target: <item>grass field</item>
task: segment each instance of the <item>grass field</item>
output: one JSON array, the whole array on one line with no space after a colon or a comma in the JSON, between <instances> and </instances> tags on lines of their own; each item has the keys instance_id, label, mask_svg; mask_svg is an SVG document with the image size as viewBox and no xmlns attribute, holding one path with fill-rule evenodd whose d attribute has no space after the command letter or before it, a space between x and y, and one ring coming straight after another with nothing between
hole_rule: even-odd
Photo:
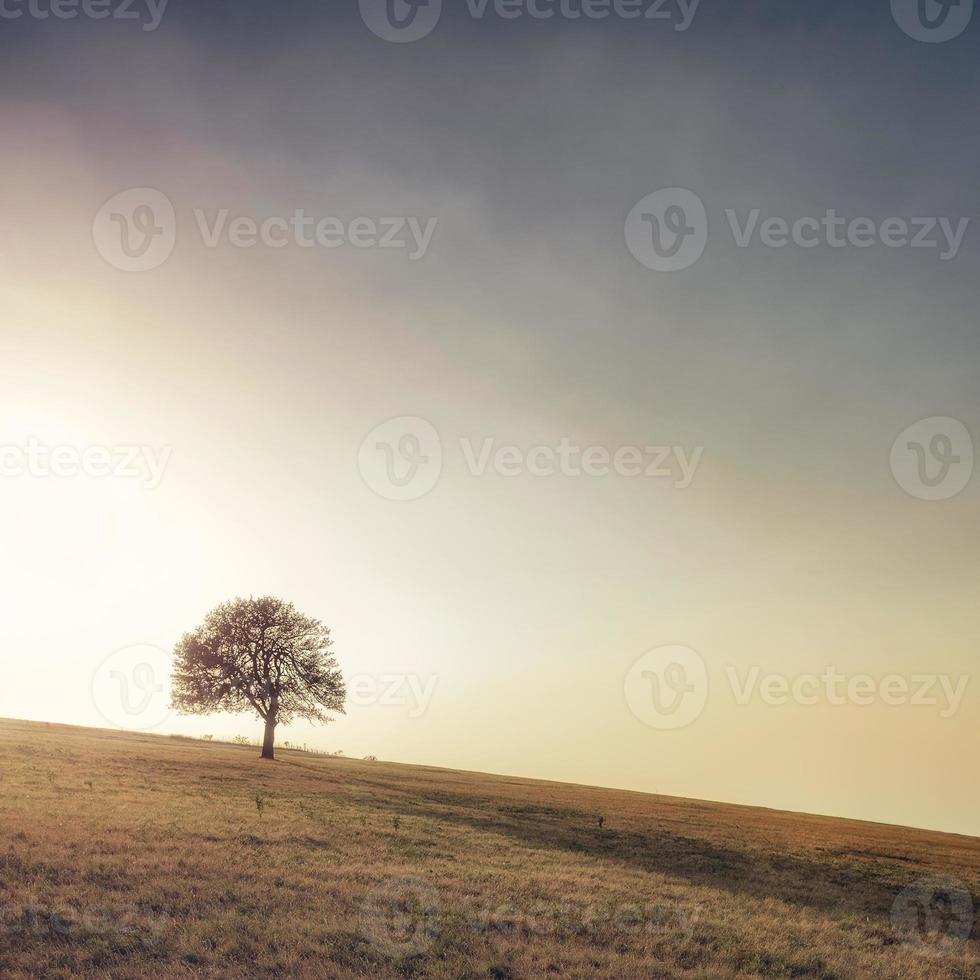
<instances>
[{"instance_id":1,"label":"grass field","mask_svg":"<svg viewBox=\"0 0 980 980\"><path fill-rule=\"evenodd\" d=\"M980 977L980 944L968 902L980 909L980 839L787 813L470 773L281 752L277 762L261 762L255 748L0 720L0 976L57 976L573 978L612 977Z\"/></svg>"}]
</instances>

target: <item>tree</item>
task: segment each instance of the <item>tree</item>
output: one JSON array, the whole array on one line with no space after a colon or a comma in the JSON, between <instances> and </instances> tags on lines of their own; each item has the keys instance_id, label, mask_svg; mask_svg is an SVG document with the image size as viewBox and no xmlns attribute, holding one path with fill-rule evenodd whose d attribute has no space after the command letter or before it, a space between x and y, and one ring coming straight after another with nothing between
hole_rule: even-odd
<instances>
[{"instance_id":1,"label":"tree","mask_svg":"<svg viewBox=\"0 0 980 980\"><path fill-rule=\"evenodd\" d=\"M262 759L274 759L275 726L300 718L322 722L329 721L328 711L344 713L346 688L331 650L330 631L322 623L299 613L292 604L273 597L230 600L214 609L196 631L186 634L176 646L172 688L172 704L180 714L207 714L220 711L238 713L253 710L265 724Z\"/></svg>"}]
</instances>

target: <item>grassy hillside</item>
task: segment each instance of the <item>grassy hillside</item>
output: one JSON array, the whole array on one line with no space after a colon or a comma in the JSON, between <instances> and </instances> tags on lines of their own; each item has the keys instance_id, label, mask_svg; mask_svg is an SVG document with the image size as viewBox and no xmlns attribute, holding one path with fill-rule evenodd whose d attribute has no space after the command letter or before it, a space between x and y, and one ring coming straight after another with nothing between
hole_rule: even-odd
<instances>
[{"instance_id":1,"label":"grassy hillside","mask_svg":"<svg viewBox=\"0 0 980 980\"><path fill-rule=\"evenodd\" d=\"M597 977L977 977L980 973L978 928L964 941L964 897L980 909L980 840L886 826L452 771L283 753L277 763L260 762L254 748L0 720L0 975L7 977L88 975L104 977L201 976L588 978ZM938 922L954 938L935 939L927 930Z\"/></svg>"}]
</instances>

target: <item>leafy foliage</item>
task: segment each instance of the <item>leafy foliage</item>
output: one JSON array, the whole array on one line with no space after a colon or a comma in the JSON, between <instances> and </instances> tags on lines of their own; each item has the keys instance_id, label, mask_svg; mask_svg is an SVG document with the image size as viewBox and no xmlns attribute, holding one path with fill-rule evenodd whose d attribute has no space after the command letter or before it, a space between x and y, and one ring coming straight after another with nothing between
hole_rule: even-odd
<instances>
[{"instance_id":1,"label":"leafy foliage","mask_svg":"<svg viewBox=\"0 0 980 980\"><path fill-rule=\"evenodd\" d=\"M215 608L196 631L186 634L176 646L171 702L181 714L205 714L220 711L236 713L252 710L266 722L287 724L297 717L326 723L330 712L344 712L345 686L331 649L330 630L319 621L300 614L292 604L273 597L234 599Z\"/></svg>"}]
</instances>

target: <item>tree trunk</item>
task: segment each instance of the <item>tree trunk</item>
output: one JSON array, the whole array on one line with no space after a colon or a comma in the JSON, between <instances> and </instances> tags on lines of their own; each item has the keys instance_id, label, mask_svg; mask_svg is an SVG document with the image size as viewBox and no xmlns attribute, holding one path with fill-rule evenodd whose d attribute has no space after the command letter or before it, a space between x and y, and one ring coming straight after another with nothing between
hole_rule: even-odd
<instances>
[{"instance_id":1,"label":"tree trunk","mask_svg":"<svg viewBox=\"0 0 980 980\"><path fill-rule=\"evenodd\" d=\"M275 760L274 752L275 730L277 722L275 718L270 715L265 722L265 726L264 739L261 758L266 759Z\"/></svg>"}]
</instances>

